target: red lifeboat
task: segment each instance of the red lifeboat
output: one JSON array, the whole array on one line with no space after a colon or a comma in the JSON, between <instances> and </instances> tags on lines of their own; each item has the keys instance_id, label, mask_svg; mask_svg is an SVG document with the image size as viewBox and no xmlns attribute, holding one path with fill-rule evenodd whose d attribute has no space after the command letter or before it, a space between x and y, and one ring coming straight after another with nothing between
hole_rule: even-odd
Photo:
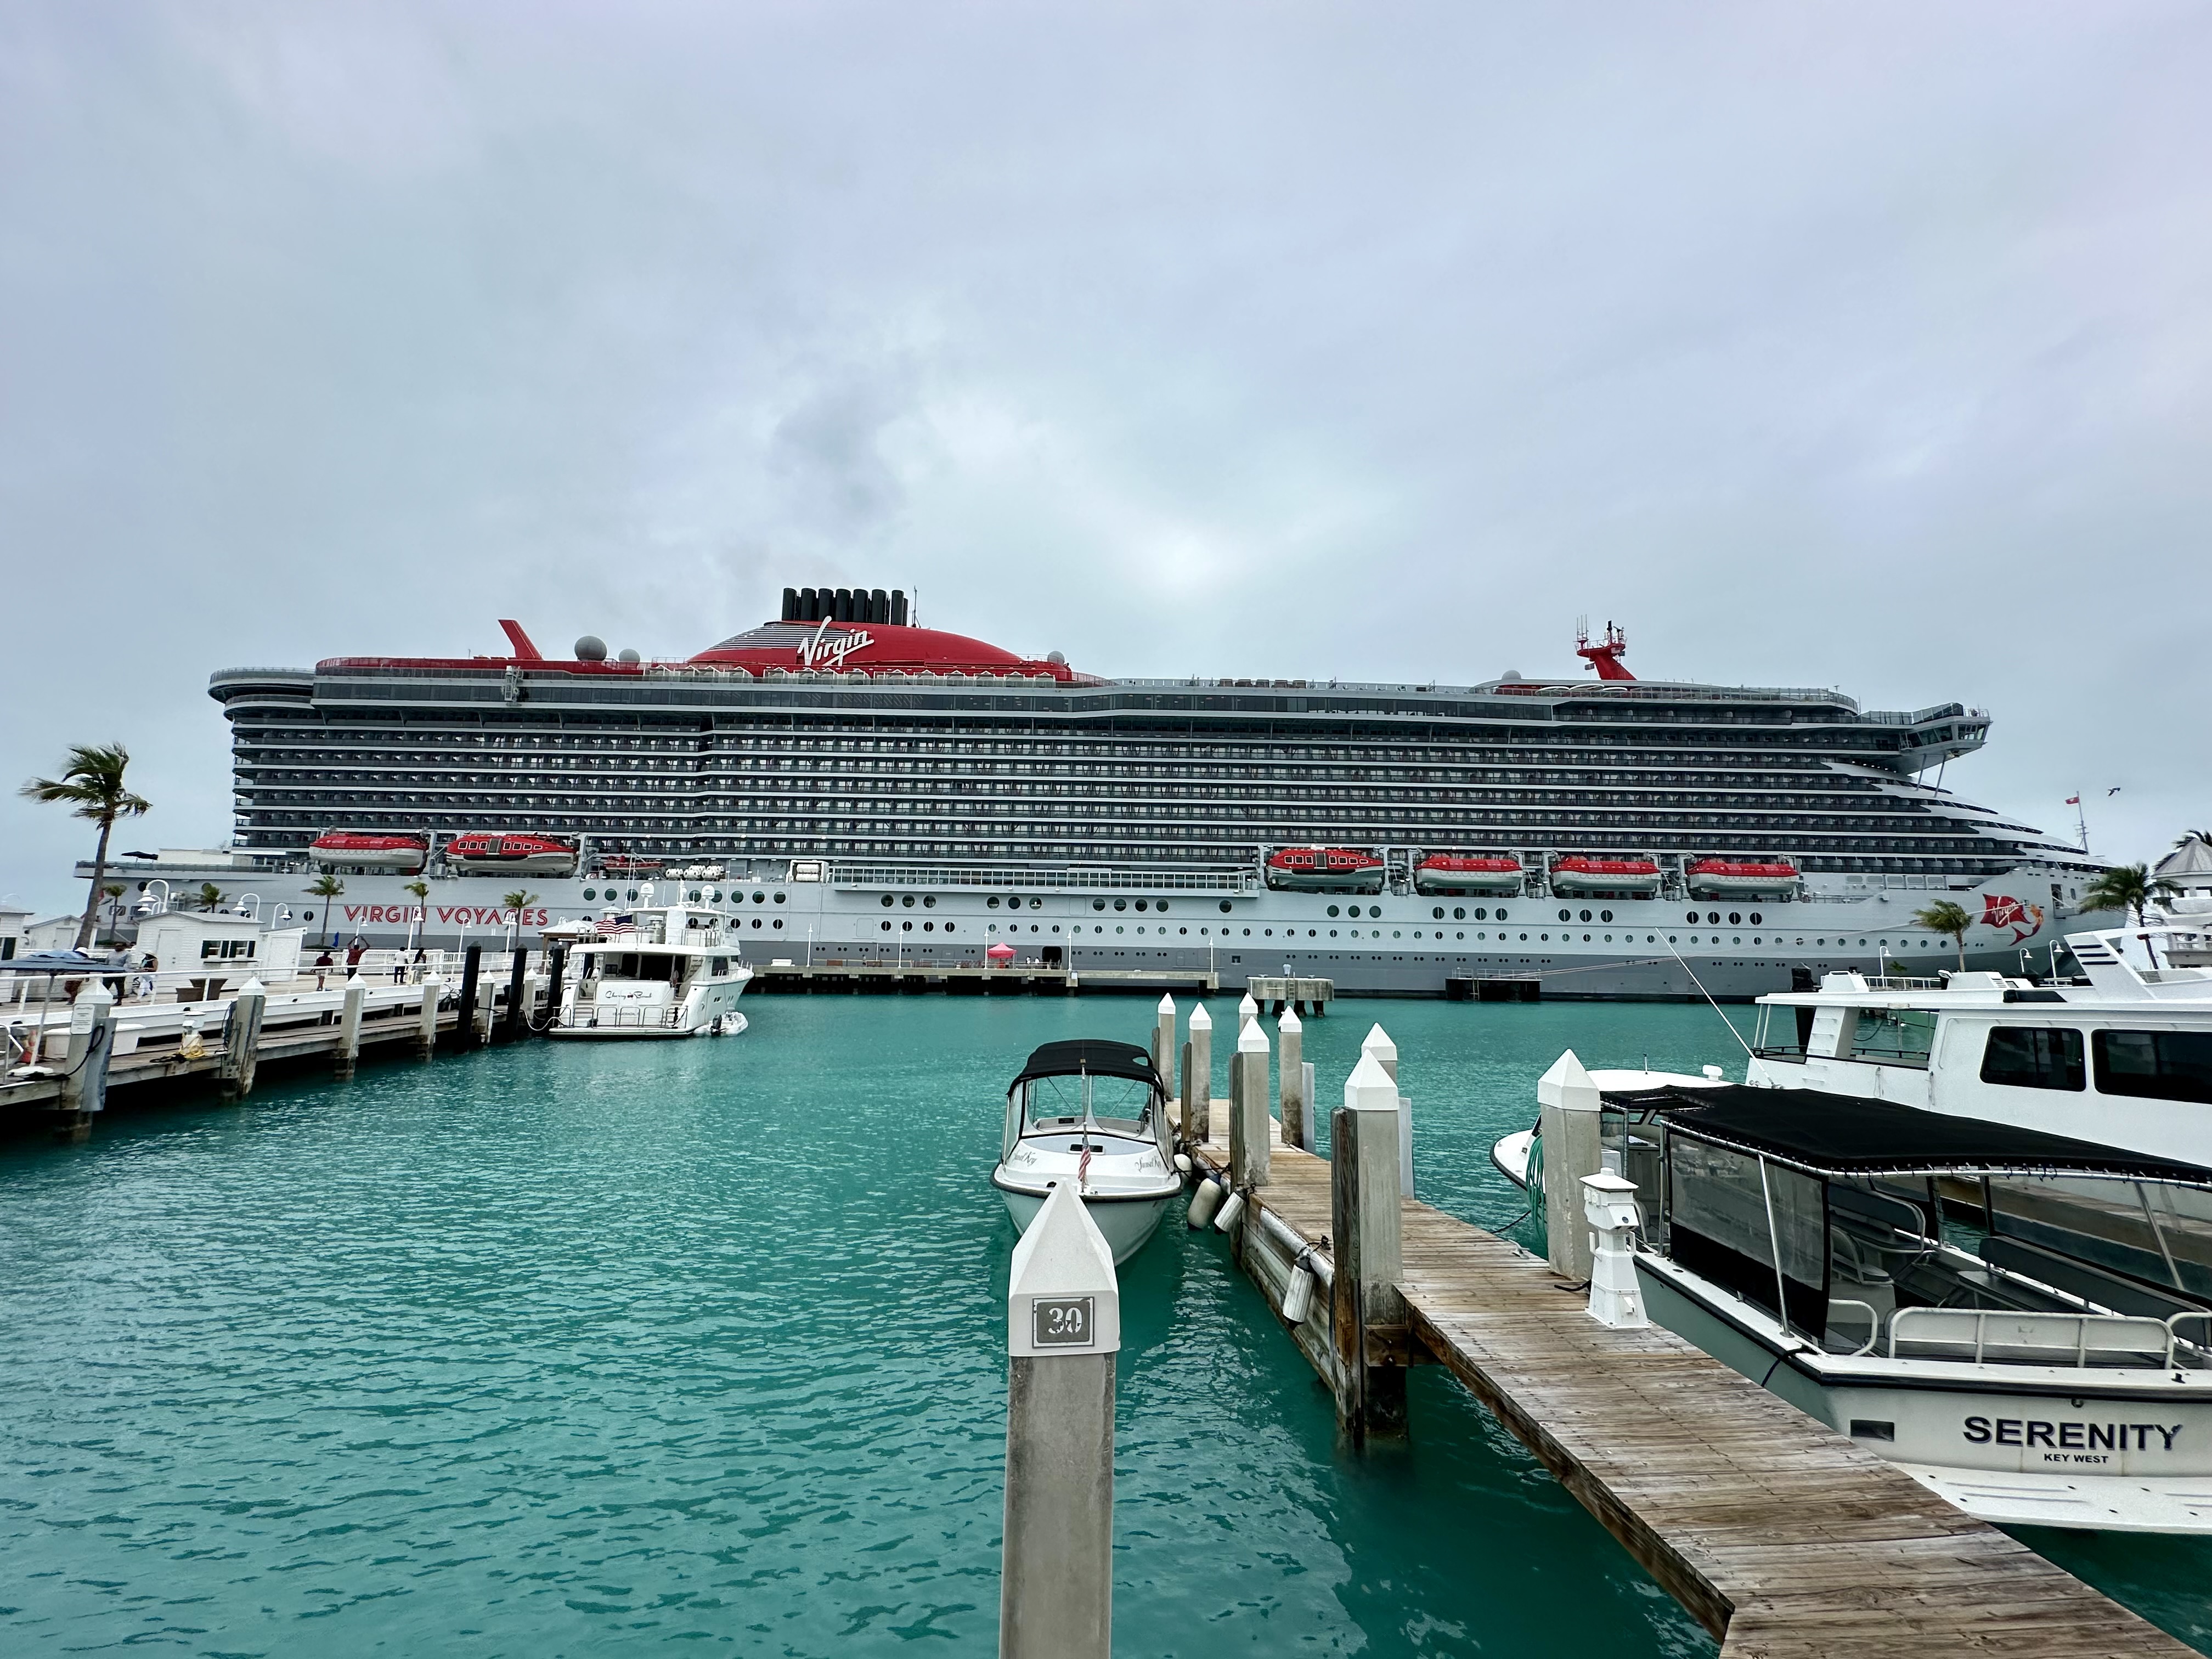
<instances>
[{"instance_id":1,"label":"red lifeboat","mask_svg":"<svg viewBox=\"0 0 2212 1659\"><path fill-rule=\"evenodd\" d=\"M419 834L361 831L343 829L328 830L313 841L308 850L311 860L321 870L355 869L385 873L419 874L428 860L428 837Z\"/></svg>"},{"instance_id":2,"label":"red lifeboat","mask_svg":"<svg viewBox=\"0 0 2212 1659\"><path fill-rule=\"evenodd\" d=\"M1613 858L1571 855L1554 860L1550 880L1554 893L1603 893L1638 896L1656 895L1661 884L1661 872L1656 860L1642 858Z\"/></svg>"},{"instance_id":3,"label":"red lifeboat","mask_svg":"<svg viewBox=\"0 0 2212 1659\"><path fill-rule=\"evenodd\" d=\"M1700 896L1741 896L1793 891L1799 878L1799 869L1787 860L1735 860L1721 858L1705 858L1694 860L1685 872L1689 890Z\"/></svg>"},{"instance_id":4,"label":"red lifeboat","mask_svg":"<svg viewBox=\"0 0 2212 1659\"><path fill-rule=\"evenodd\" d=\"M1436 854L1421 860L1414 870L1414 885L1420 893L1520 893L1523 871L1518 858L1504 855Z\"/></svg>"},{"instance_id":5,"label":"red lifeboat","mask_svg":"<svg viewBox=\"0 0 2212 1659\"><path fill-rule=\"evenodd\" d=\"M574 875L580 860L576 844L561 838L526 833L507 833L471 830L455 836L443 849L447 868L462 874L514 874L563 877Z\"/></svg>"},{"instance_id":6,"label":"red lifeboat","mask_svg":"<svg viewBox=\"0 0 2212 1659\"><path fill-rule=\"evenodd\" d=\"M662 858L645 855L610 854L597 860L604 874L616 877L659 874L665 867L665 860Z\"/></svg>"},{"instance_id":7,"label":"red lifeboat","mask_svg":"<svg viewBox=\"0 0 2212 1659\"><path fill-rule=\"evenodd\" d=\"M1300 848L1282 849L1269 855L1266 861L1266 878L1270 888L1297 890L1354 891L1380 891L1386 869L1382 858L1357 849L1330 848Z\"/></svg>"}]
</instances>

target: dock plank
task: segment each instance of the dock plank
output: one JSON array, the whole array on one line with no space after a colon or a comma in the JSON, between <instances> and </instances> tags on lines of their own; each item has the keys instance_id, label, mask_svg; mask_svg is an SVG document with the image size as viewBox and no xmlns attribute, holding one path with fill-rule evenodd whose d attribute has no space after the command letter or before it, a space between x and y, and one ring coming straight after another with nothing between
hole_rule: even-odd
<instances>
[{"instance_id":1,"label":"dock plank","mask_svg":"<svg viewBox=\"0 0 2212 1659\"><path fill-rule=\"evenodd\" d=\"M1419 1344L1450 1370L1674 1595L1722 1641L1723 1659L1889 1659L1912 1654L2039 1655L2058 1659L2179 1659L2191 1650L2001 1532L1952 1506L1889 1464L1662 1328L1617 1331L1598 1324L1543 1261L1474 1225L1410 1199L1403 1204L1403 1292ZM1277 1135L1267 1182L1249 1198L1326 1255L1331 1182L1326 1160L1281 1144ZM1205 1170L1226 1173L1227 1146L1210 1142L1192 1150ZM1273 1304L1281 1271L1260 1271L1245 1244L1246 1268ZM1225 1103L1216 1103L1212 1121L1226 1123Z\"/></svg>"}]
</instances>

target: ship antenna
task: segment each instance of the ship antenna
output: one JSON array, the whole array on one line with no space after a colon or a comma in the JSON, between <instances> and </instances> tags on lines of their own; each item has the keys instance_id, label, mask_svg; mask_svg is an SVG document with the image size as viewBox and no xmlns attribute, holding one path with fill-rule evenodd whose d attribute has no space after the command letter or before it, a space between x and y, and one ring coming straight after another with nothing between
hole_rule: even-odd
<instances>
[{"instance_id":1,"label":"ship antenna","mask_svg":"<svg viewBox=\"0 0 2212 1659\"><path fill-rule=\"evenodd\" d=\"M1755 1063L1757 1056L1699 979L1693 969L1669 940L1668 950L1690 978L1716 1014L1722 1019L1747 1055L1748 1060ZM1747 1070L1747 1081L1750 1079Z\"/></svg>"}]
</instances>

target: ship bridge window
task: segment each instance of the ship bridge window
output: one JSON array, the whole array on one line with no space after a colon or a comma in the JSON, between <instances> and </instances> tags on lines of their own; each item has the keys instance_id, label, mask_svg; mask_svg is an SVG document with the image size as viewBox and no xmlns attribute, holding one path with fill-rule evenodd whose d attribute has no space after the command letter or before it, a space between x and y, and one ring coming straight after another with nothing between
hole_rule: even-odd
<instances>
[{"instance_id":1,"label":"ship bridge window","mask_svg":"<svg viewBox=\"0 0 2212 1659\"><path fill-rule=\"evenodd\" d=\"M2082 1033L2074 1030L2039 1028L1996 1027L1988 1035L1979 1074L1983 1082L2011 1086L2078 1091L2086 1088Z\"/></svg>"},{"instance_id":2,"label":"ship bridge window","mask_svg":"<svg viewBox=\"0 0 2212 1659\"><path fill-rule=\"evenodd\" d=\"M2212 1103L2212 1032L2098 1030L2091 1036L2098 1091L2111 1095Z\"/></svg>"}]
</instances>

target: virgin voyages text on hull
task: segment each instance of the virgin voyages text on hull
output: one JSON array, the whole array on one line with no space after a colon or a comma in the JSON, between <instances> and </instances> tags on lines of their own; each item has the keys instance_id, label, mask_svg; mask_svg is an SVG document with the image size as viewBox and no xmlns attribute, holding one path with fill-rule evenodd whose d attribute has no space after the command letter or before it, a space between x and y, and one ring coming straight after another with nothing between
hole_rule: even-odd
<instances>
[{"instance_id":1,"label":"virgin voyages text on hull","mask_svg":"<svg viewBox=\"0 0 2212 1659\"><path fill-rule=\"evenodd\" d=\"M1722 687L1632 678L1618 629L1578 647L1598 678L1398 685L1248 679L1111 680L910 623L900 593L787 589L782 617L681 661L612 660L589 638L569 660L545 659L513 623L510 655L461 659L331 658L312 670L224 669L210 687L233 723L237 812L230 861L211 876L311 912L314 876L336 871L347 885L329 922L373 944L447 943L500 903L479 877L517 872L550 919L683 895L740 910L744 957L981 963L994 943L1042 965L1099 969L1212 968L1232 988L1254 973L1328 975L1346 992L1441 993L1448 979L1538 978L1546 995L1668 995L1757 994L1832 969L1946 966L1953 947L1910 919L1937 896L1966 907L1975 966L2041 969L2093 866L2078 854L1922 780L1984 743L1989 717L1954 702L1909 714L1871 712L1832 690Z\"/></svg>"}]
</instances>

